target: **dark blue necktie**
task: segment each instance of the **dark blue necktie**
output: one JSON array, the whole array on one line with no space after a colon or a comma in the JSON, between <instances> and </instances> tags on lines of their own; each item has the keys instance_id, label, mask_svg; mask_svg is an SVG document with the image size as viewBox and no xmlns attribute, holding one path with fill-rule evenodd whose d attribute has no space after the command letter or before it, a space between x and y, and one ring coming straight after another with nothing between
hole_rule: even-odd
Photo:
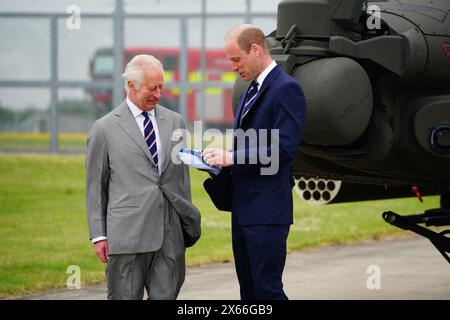
<instances>
[{"instance_id":1,"label":"dark blue necktie","mask_svg":"<svg viewBox=\"0 0 450 320\"><path fill-rule=\"evenodd\" d=\"M255 80L254 79L251 83L247 92L244 107L242 112L241 121L248 112L249 111L252 104L252 102L256 96L256 95L258 91L258 82Z\"/></svg>"},{"instance_id":2,"label":"dark blue necktie","mask_svg":"<svg viewBox=\"0 0 450 320\"><path fill-rule=\"evenodd\" d=\"M156 134L152 122L147 113L148 112L141 112L145 119L143 124L144 128L144 130L145 140L150 151L152 157L157 168L158 166L158 153L156 139Z\"/></svg>"}]
</instances>

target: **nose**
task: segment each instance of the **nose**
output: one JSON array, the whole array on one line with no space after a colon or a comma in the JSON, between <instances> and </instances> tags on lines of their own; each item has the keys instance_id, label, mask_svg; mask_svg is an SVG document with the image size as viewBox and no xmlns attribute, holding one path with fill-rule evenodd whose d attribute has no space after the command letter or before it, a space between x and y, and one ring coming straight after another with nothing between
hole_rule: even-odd
<instances>
[{"instance_id":1,"label":"nose","mask_svg":"<svg viewBox=\"0 0 450 320\"><path fill-rule=\"evenodd\" d=\"M233 63L232 66L232 71L237 72L238 68L239 69L237 65L238 64Z\"/></svg>"},{"instance_id":2,"label":"nose","mask_svg":"<svg viewBox=\"0 0 450 320\"><path fill-rule=\"evenodd\" d=\"M154 96L159 99L161 96L161 88L157 88L154 93Z\"/></svg>"}]
</instances>

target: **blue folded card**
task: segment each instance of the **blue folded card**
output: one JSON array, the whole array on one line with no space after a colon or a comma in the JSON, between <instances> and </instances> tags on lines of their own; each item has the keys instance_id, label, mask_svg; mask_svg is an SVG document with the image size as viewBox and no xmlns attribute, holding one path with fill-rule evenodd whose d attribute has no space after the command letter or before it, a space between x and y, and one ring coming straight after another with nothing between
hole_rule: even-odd
<instances>
[{"instance_id":1,"label":"blue folded card","mask_svg":"<svg viewBox=\"0 0 450 320\"><path fill-rule=\"evenodd\" d=\"M187 165L196 168L200 170L211 172L212 174L217 175L221 172L221 167L213 167L208 165L203 159L202 155L202 151L198 150L188 149L183 149L179 151L180 160Z\"/></svg>"}]
</instances>

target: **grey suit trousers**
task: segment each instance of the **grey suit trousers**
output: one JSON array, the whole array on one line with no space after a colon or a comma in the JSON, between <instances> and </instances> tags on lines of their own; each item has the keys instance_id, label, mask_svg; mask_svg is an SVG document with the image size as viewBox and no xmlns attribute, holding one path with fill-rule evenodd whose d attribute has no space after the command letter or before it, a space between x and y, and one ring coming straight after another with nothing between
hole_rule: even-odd
<instances>
[{"instance_id":1,"label":"grey suit trousers","mask_svg":"<svg viewBox=\"0 0 450 320\"><path fill-rule=\"evenodd\" d=\"M108 297L109 300L142 300L145 287L149 300L171 300L176 299L185 278L185 250L184 241L179 218L177 214L170 205L168 201L164 197L164 236L162 247L157 251L132 254L122 254L110 255L106 268L106 274Z\"/></svg>"}]
</instances>

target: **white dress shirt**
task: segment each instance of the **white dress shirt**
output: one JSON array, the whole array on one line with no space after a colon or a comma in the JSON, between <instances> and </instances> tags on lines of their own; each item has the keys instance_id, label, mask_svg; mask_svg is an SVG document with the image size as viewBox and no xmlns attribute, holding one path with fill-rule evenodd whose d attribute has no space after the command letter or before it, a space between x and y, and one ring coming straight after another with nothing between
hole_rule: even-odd
<instances>
[{"instance_id":1,"label":"white dress shirt","mask_svg":"<svg viewBox=\"0 0 450 320\"><path fill-rule=\"evenodd\" d=\"M159 133L158 127L155 115L155 109L147 112L153 125L155 131L156 141L158 153L158 174L161 175L161 170L163 162L163 152L161 143ZM143 111L138 107L127 97L126 100L127 104L130 109L137 124L145 140L145 136L143 123L145 119L142 113ZM100 236L92 239L92 244L102 240L106 240L108 238L105 236Z\"/></svg>"},{"instance_id":2,"label":"white dress shirt","mask_svg":"<svg viewBox=\"0 0 450 320\"><path fill-rule=\"evenodd\" d=\"M158 172L161 176L161 169L164 162L163 151L159 133L157 121L156 122L155 109L147 112L153 125L155 131L156 141L158 153ZM127 97L126 101L132 113L141 132L143 137L145 138L144 127L143 125L145 117L142 114L143 111L138 107Z\"/></svg>"},{"instance_id":3,"label":"white dress shirt","mask_svg":"<svg viewBox=\"0 0 450 320\"><path fill-rule=\"evenodd\" d=\"M272 61L261 73L257 78L256 80L258 84L258 91L263 83L263 82L267 76L270 72L271 71L278 65L276 63L273 59Z\"/></svg>"}]
</instances>

